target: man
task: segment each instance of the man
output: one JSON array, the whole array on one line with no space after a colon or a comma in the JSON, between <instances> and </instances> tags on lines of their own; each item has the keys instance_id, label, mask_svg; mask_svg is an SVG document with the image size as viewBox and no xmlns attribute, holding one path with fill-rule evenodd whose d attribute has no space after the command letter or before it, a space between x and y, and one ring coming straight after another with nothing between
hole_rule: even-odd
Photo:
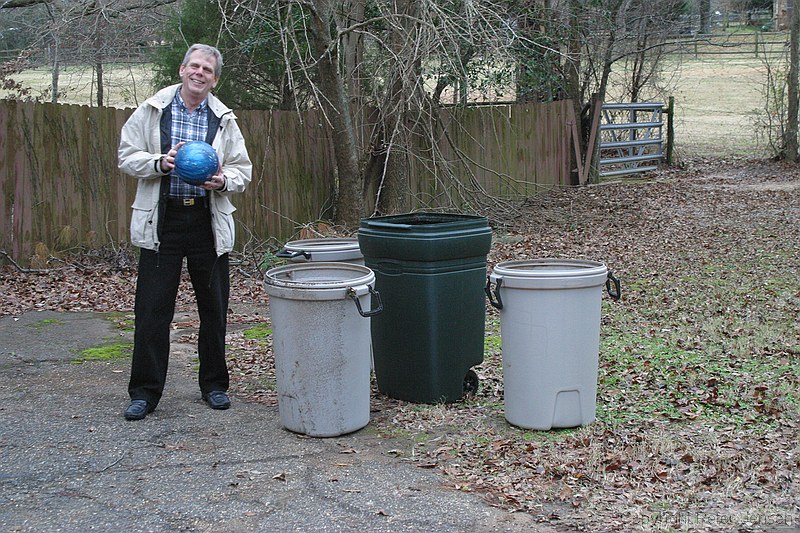
<instances>
[{"instance_id":1,"label":"man","mask_svg":"<svg viewBox=\"0 0 800 533\"><path fill-rule=\"evenodd\" d=\"M227 409L230 405L228 394L229 378L225 356L226 319L229 297L229 255L234 243L233 205L229 196L244 191L251 179L252 166L234 113L210 92L218 83L223 58L217 48L197 43L189 48L179 69L181 83L161 90L138 107L123 127L118 154L120 169L138 180L130 228L132 243L141 248L136 291L134 348L129 387L130 404L123 414L127 420L142 420L157 407L162 395L168 368L170 332L184 257L196 297L200 321L198 347L199 361L199 384L202 397L212 409ZM173 175L175 155L184 142L203 139L214 147L220 159L219 171L200 186L189 185Z\"/></svg>"}]
</instances>

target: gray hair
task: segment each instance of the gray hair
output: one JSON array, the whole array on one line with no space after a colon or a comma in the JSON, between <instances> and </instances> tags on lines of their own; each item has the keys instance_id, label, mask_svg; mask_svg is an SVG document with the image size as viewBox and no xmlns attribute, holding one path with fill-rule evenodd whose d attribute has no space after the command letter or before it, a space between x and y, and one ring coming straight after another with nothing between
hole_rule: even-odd
<instances>
[{"instance_id":1,"label":"gray hair","mask_svg":"<svg viewBox=\"0 0 800 533\"><path fill-rule=\"evenodd\" d=\"M216 63L215 72L215 77L219 78L220 77L223 64L223 59L219 50L212 46L204 44L193 44L186 53L182 62L182 66L188 65L189 59L192 53L199 51L208 56L214 57Z\"/></svg>"}]
</instances>

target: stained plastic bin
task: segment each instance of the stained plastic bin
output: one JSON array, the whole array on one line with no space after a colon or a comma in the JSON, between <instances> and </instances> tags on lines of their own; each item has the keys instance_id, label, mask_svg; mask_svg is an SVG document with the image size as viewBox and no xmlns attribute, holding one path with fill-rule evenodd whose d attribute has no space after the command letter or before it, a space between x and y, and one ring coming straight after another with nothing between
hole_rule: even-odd
<instances>
[{"instance_id":1,"label":"stained plastic bin","mask_svg":"<svg viewBox=\"0 0 800 533\"><path fill-rule=\"evenodd\" d=\"M364 265L363 255L360 250L358 240L354 238L318 238L288 241L276 255L281 258L288 259L293 262L345 262Z\"/></svg>"},{"instance_id":2,"label":"stained plastic bin","mask_svg":"<svg viewBox=\"0 0 800 533\"><path fill-rule=\"evenodd\" d=\"M269 308L271 317L280 421L286 429L314 437L330 437L352 432L367 426L370 416L370 335L369 318L380 312L380 297L374 290L375 277L372 271L364 266L346 263L311 263L290 264L270 269L265 276L265 289L269 296ZM375 308L370 307L371 293L377 303Z\"/></svg>"},{"instance_id":3,"label":"stained plastic bin","mask_svg":"<svg viewBox=\"0 0 800 533\"><path fill-rule=\"evenodd\" d=\"M546 258L503 262L495 266L487 282L486 291L492 304L500 309L505 415L508 422L519 427L540 430L584 426L595 420L602 291L604 283L613 299L619 298L619 283L604 264L594 261Z\"/></svg>"},{"instance_id":4,"label":"stained plastic bin","mask_svg":"<svg viewBox=\"0 0 800 533\"><path fill-rule=\"evenodd\" d=\"M375 272L377 289L383 299L384 311L371 320L374 369L379 391L390 397L418 403L448 403L460 400L466 391L475 390L478 385L477 375L470 368L482 362L484 349L486 257L491 246L491 230L484 216L420 212L362 219L358 234L358 240L367 266Z\"/></svg>"}]
</instances>

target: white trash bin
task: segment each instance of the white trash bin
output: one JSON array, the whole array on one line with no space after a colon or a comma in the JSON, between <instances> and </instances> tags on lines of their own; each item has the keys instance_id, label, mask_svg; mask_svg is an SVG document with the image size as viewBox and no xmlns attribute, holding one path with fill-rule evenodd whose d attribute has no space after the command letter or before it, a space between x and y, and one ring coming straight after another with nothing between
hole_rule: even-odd
<instances>
[{"instance_id":1,"label":"white trash bin","mask_svg":"<svg viewBox=\"0 0 800 533\"><path fill-rule=\"evenodd\" d=\"M292 262L300 263L309 262L343 262L361 265L365 263L357 238L335 238L320 238L296 240L287 242L281 250L277 252L276 256L282 259L287 259ZM370 371L374 370L374 362L371 354L370 359Z\"/></svg>"},{"instance_id":2,"label":"white trash bin","mask_svg":"<svg viewBox=\"0 0 800 533\"><path fill-rule=\"evenodd\" d=\"M281 250L276 254L278 258L288 259L293 262L346 262L355 264L364 265L364 259L356 238L317 238L291 241L287 242Z\"/></svg>"},{"instance_id":3,"label":"white trash bin","mask_svg":"<svg viewBox=\"0 0 800 533\"><path fill-rule=\"evenodd\" d=\"M508 422L519 427L541 430L582 426L595 420L602 289L605 283L612 298L619 299L619 283L602 263L583 260L557 259L534 259L503 262L495 266L487 282L487 294L492 304L500 310L505 415Z\"/></svg>"},{"instance_id":4,"label":"white trash bin","mask_svg":"<svg viewBox=\"0 0 800 533\"><path fill-rule=\"evenodd\" d=\"M368 267L346 263L325 263L312 262L290 264L270 269L265 276L265 289L269 296L269 307L272 324L280 422L286 429L314 437L331 437L352 432L367 426L370 416L370 354L371 338L369 317L381 311L380 297L374 290L375 275ZM376 308L371 310L371 295L375 297Z\"/></svg>"}]
</instances>

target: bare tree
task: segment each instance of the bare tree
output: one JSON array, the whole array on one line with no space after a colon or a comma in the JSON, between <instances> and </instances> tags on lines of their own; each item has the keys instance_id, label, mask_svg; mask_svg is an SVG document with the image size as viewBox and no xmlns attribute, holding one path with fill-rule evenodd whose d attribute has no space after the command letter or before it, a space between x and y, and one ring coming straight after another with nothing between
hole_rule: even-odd
<instances>
[{"instance_id":1,"label":"bare tree","mask_svg":"<svg viewBox=\"0 0 800 533\"><path fill-rule=\"evenodd\" d=\"M698 0L697 4L699 17L699 33L703 34L707 34L711 33L710 19L711 11L711 0Z\"/></svg>"},{"instance_id":2,"label":"bare tree","mask_svg":"<svg viewBox=\"0 0 800 533\"><path fill-rule=\"evenodd\" d=\"M333 146L338 176L334 222L355 227L373 201L377 212L390 213L409 208L409 173L413 165L421 165L440 179L447 180L452 176L452 169L438 151L441 128L437 121L438 108L447 88L458 82L462 91L468 91L470 80L482 78L470 49L482 49L482 56L508 60L507 45L515 38L504 7L489 0L402 0L395 2L380 1L367 4L362 0L277 0L266 6L252 0L239 0L235 11L245 13L255 21L265 20L268 13L279 13L286 68L293 85L303 80L312 87L315 105L323 109L333 132ZM428 151L424 158L418 155L420 143ZM365 204L365 190L374 196Z\"/></svg>"},{"instance_id":3,"label":"bare tree","mask_svg":"<svg viewBox=\"0 0 800 533\"><path fill-rule=\"evenodd\" d=\"M669 37L675 34L687 12L684 0L665 0L657 3L644 0L539 0L533 4L523 3L516 13L526 39L515 53L521 65L521 75L517 77L517 93L521 100L535 99L564 98L572 100L578 121L582 155L586 154L592 126L592 111L594 103L605 101L613 86L613 97L633 101L653 95L652 89L661 81L664 57L672 48ZM532 71L536 75L524 76Z\"/></svg>"},{"instance_id":4,"label":"bare tree","mask_svg":"<svg viewBox=\"0 0 800 533\"><path fill-rule=\"evenodd\" d=\"M29 48L31 61L36 57L46 57L52 72L50 96L52 102L57 102L60 96L59 81L61 70L65 63L76 65L90 65L93 70L95 102L103 106L105 93L103 64L126 60L149 41L154 40L164 14L158 11L178 0L126 0L119 2L112 0L80 0L76 2L64 0L0 0L0 11L9 10L44 8L46 15L37 31L39 37Z\"/></svg>"},{"instance_id":5,"label":"bare tree","mask_svg":"<svg viewBox=\"0 0 800 533\"><path fill-rule=\"evenodd\" d=\"M800 105L800 87L798 87L798 81L800 66L800 45L798 41L800 37L800 6L796 0L792 13L790 37L789 70L787 89L788 97L787 126L785 132L784 146L785 158L790 161L797 162L800 157L798 153L798 109Z\"/></svg>"}]
</instances>

